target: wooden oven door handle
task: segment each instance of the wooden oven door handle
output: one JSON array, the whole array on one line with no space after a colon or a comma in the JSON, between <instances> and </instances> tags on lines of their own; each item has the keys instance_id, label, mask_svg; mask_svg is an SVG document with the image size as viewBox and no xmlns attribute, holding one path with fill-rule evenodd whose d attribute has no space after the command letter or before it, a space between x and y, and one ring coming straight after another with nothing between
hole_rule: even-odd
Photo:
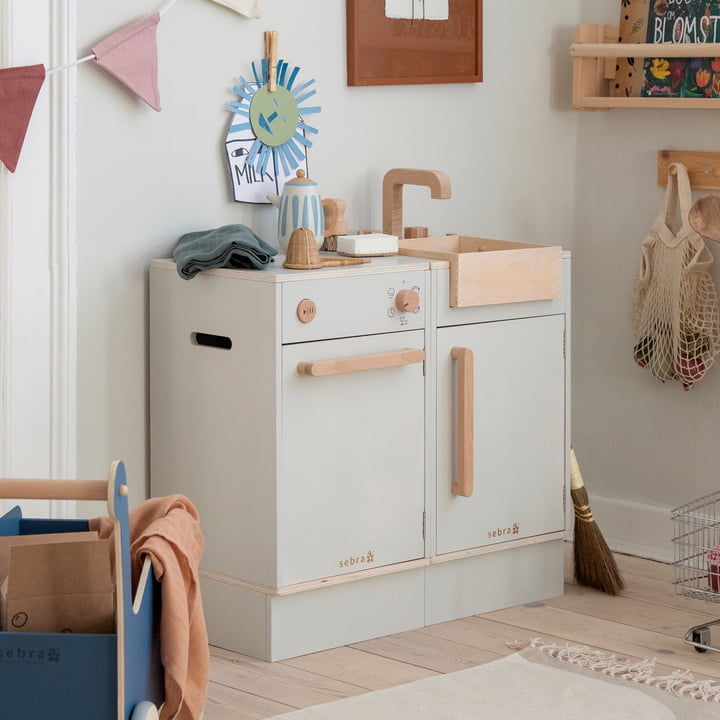
<instances>
[{"instance_id":1,"label":"wooden oven door handle","mask_svg":"<svg viewBox=\"0 0 720 720\"><path fill-rule=\"evenodd\" d=\"M473 494L474 444L474 410L473 351L469 348L454 347L451 351L451 356L457 363L457 416L456 459L457 477L451 486L452 495L469 497Z\"/></svg>"},{"instance_id":2,"label":"wooden oven door handle","mask_svg":"<svg viewBox=\"0 0 720 720\"><path fill-rule=\"evenodd\" d=\"M297 374L316 377L345 374L370 370L403 366L423 362L425 358L425 350L410 348L406 348L401 350L316 361L302 361L297 364Z\"/></svg>"}]
</instances>

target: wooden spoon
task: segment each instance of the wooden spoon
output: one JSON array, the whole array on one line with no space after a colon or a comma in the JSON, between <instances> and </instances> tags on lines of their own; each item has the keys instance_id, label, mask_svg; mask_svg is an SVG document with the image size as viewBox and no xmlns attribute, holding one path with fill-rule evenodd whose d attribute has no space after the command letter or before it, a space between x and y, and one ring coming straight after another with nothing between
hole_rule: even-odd
<instances>
[{"instance_id":1,"label":"wooden spoon","mask_svg":"<svg viewBox=\"0 0 720 720\"><path fill-rule=\"evenodd\" d=\"M697 233L709 239L720 242L720 196L708 195L697 200L692 206L688 215L690 225Z\"/></svg>"}]
</instances>

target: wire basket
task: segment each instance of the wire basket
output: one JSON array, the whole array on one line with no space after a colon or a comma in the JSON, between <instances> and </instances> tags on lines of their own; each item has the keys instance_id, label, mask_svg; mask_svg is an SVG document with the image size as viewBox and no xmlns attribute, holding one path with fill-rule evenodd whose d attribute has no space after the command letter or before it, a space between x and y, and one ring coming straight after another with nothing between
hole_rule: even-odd
<instances>
[{"instance_id":1,"label":"wire basket","mask_svg":"<svg viewBox=\"0 0 720 720\"><path fill-rule=\"evenodd\" d=\"M720 601L720 492L715 492L696 499L671 511L674 528L674 583L677 593L716 603Z\"/></svg>"}]
</instances>

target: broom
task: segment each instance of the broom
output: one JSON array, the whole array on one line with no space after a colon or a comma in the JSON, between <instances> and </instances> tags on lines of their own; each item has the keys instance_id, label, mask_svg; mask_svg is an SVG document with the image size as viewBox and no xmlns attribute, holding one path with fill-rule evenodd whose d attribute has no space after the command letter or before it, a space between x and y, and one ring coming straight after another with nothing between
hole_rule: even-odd
<instances>
[{"instance_id":1,"label":"broom","mask_svg":"<svg viewBox=\"0 0 720 720\"><path fill-rule=\"evenodd\" d=\"M624 589L624 583L614 558L601 532L594 519L589 503L589 499L574 451L571 447L571 495L575 514L573 555L575 580L580 584L598 589L611 595L616 595Z\"/></svg>"}]
</instances>

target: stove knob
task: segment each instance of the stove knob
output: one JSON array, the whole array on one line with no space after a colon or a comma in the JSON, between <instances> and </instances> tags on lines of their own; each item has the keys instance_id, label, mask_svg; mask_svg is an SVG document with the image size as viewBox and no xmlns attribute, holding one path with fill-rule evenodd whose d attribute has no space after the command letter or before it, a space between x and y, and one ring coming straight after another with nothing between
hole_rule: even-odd
<instances>
[{"instance_id":1,"label":"stove knob","mask_svg":"<svg viewBox=\"0 0 720 720\"><path fill-rule=\"evenodd\" d=\"M305 324L313 321L317 312L316 304L311 300L306 298L299 302L296 311L296 315L300 322Z\"/></svg>"},{"instance_id":2,"label":"stove knob","mask_svg":"<svg viewBox=\"0 0 720 720\"><path fill-rule=\"evenodd\" d=\"M395 300L397 308L402 312L413 313L419 308L420 300L418 292L410 289L405 289L398 292Z\"/></svg>"}]
</instances>

